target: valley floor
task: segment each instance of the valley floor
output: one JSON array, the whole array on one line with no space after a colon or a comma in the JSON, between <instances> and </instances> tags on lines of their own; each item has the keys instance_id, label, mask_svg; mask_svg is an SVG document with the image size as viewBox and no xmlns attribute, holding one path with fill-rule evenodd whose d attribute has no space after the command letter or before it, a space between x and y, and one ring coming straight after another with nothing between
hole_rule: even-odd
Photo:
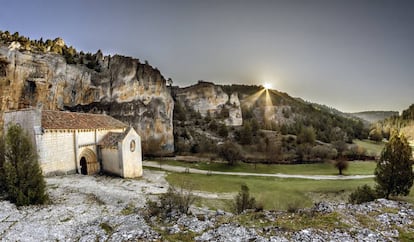
<instances>
[{"instance_id":1,"label":"valley floor","mask_svg":"<svg viewBox=\"0 0 414 242\"><path fill-rule=\"evenodd\" d=\"M393 241L414 239L414 210L411 204L396 201L380 200L360 205L352 205L341 203L319 203L311 208L293 212L274 212L270 211L252 212L240 215L234 215L219 211L214 211L195 207L191 209L193 215L174 215L169 219L164 220L153 217L148 220L144 219L145 201L167 191L168 184L165 178L165 172L145 169L143 179L126 179L104 176L92 176L72 175L46 178L51 205L22 207L18 209L7 201L0 201L0 241L166 241L301 241ZM197 192L198 196L209 197L217 195L213 193ZM233 194L227 194L230 198Z\"/></svg>"},{"instance_id":2,"label":"valley floor","mask_svg":"<svg viewBox=\"0 0 414 242\"><path fill-rule=\"evenodd\" d=\"M288 178L294 178L316 180L346 180L361 179L374 178L374 175L350 175L346 176L340 175L310 175L288 174L283 174L279 173L275 174L265 173L240 172L233 172L213 171L209 170L209 171L192 168L181 166L176 166L165 164L160 165L159 162L148 161L144 161L143 164L144 167L160 168L162 170L176 172L190 173L197 174L225 175L236 176L250 176L265 177Z\"/></svg>"}]
</instances>

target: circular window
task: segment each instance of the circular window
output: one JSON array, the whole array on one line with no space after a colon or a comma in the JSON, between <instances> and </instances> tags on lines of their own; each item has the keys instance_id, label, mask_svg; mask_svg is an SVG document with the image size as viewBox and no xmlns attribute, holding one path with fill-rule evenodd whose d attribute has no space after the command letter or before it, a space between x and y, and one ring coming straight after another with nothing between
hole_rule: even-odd
<instances>
[{"instance_id":1,"label":"circular window","mask_svg":"<svg viewBox=\"0 0 414 242\"><path fill-rule=\"evenodd\" d=\"M133 139L130 143L130 151L133 152L135 151L136 147L135 139L134 141Z\"/></svg>"}]
</instances>

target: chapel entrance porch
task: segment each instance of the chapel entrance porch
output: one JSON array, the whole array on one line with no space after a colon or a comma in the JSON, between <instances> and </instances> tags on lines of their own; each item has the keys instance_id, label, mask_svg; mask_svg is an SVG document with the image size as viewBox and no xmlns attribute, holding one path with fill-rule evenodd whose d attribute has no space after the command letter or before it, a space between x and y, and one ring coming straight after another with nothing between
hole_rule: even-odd
<instances>
[{"instance_id":1,"label":"chapel entrance porch","mask_svg":"<svg viewBox=\"0 0 414 242\"><path fill-rule=\"evenodd\" d=\"M80 156L81 157L79 161L80 169L80 174L87 175L93 175L99 173L100 169L100 166L97 160L97 156L96 156L95 152L88 148L87 148L83 150Z\"/></svg>"}]
</instances>

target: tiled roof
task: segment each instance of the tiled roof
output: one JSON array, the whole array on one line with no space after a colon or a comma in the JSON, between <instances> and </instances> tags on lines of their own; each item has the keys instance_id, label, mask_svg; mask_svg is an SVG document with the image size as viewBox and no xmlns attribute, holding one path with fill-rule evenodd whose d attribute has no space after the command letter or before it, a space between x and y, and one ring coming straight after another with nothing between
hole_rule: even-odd
<instances>
[{"instance_id":1,"label":"tiled roof","mask_svg":"<svg viewBox=\"0 0 414 242\"><path fill-rule=\"evenodd\" d=\"M120 133L110 132L100 141L98 145L100 146L107 147L116 147L118 143L118 142L122 141L128 132L126 131L127 132Z\"/></svg>"},{"instance_id":2,"label":"tiled roof","mask_svg":"<svg viewBox=\"0 0 414 242\"><path fill-rule=\"evenodd\" d=\"M106 129L123 128L127 128L128 126L122 122L114 118L107 115L97 114L81 113L44 110L42 110L42 127L45 129Z\"/></svg>"}]
</instances>

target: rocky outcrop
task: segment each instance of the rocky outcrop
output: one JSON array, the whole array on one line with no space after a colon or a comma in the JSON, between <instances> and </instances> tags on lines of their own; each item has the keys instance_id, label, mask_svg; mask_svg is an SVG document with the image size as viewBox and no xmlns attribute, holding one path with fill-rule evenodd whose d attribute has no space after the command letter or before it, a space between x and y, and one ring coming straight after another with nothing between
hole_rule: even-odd
<instances>
[{"instance_id":1,"label":"rocky outcrop","mask_svg":"<svg viewBox=\"0 0 414 242\"><path fill-rule=\"evenodd\" d=\"M242 125L242 114L240 102L237 93L233 93L229 95L223 91L221 87L209 82L199 81L198 84L177 90L175 96L178 102L182 104L189 110L200 113L203 118L209 115L213 118L223 118L224 122L229 126L237 126Z\"/></svg>"},{"instance_id":2,"label":"rocky outcrop","mask_svg":"<svg viewBox=\"0 0 414 242\"><path fill-rule=\"evenodd\" d=\"M172 118L174 103L169 91L166 86L166 81L159 71L147 64L142 64L136 59L120 56L103 56L99 51L94 57L99 68L91 69L82 64L67 64L65 58L58 54L37 52L21 51L15 48L0 45L0 126L2 126L2 114L6 111L36 106L51 110L64 110L105 113L114 117L134 127L142 137L144 153L171 153L174 149Z\"/></svg>"}]
</instances>

